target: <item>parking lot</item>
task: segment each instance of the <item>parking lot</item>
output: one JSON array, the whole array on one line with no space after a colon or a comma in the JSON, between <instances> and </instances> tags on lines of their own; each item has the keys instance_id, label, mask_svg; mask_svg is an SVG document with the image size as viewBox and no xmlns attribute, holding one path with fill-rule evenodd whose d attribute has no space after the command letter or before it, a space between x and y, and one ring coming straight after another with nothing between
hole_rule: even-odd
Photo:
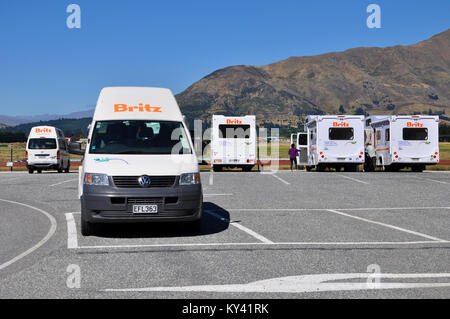
<instances>
[{"instance_id":1,"label":"parking lot","mask_svg":"<svg viewBox=\"0 0 450 319\"><path fill-rule=\"evenodd\" d=\"M169 224L103 225L94 236L84 237L80 234L80 205L77 196L77 173L59 174L51 172L31 175L21 172L0 174L0 298L37 297L204 298L395 298L450 298L450 174L445 172L352 173L288 171L243 173L244 172L202 172L204 199L203 231L199 234L185 232L181 226ZM80 287L70 288L71 269L80 269Z\"/></svg>"}]
</instances>

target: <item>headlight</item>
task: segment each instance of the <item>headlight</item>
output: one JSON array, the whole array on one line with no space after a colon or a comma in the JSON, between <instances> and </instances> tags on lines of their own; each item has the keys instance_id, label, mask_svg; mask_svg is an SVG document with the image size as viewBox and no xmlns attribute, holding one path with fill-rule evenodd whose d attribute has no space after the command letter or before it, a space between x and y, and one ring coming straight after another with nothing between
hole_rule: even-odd
<instances>
[{"instance_id":1,"label":"headlight","mask_svg":"<svg viewBox=\"0 0 450 319\"><path fill-rule=\"evenodd\" d=\"M84 184L89 185L95 185L108 186L109 184L109 180L107 175L105 174L101 174L85 173L84 180Z\"/></svg>"},{"instance_id":2,"label":"headlight","mask_svg":"<svg viewBox=\"0 0 450 319\"><path fill-rule=\"evenodd\" d=\"M190 185L199 184L200 182L200 177L199 173L186 173L180 175L180 179L179 184L182 185Z\"/></svg>"}]
</instances>

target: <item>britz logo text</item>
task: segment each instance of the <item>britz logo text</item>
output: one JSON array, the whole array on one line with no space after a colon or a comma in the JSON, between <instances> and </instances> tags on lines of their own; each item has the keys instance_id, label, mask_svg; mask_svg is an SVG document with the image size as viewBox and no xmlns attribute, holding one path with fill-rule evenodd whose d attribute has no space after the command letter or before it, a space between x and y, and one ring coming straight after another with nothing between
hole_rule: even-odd
<instances>
[{"instance_id":1,"label":"britz logo text","mask_svg":"<svg viewBox=\"0 0 450 319\"><path fill-rule=\"evenodd\" d=\"M133 111L140 112L162 112L160 107L154 107L149 105L151 104L147 104L139 103L139 105L135 106L129 106L126 104L115 104L114 107L114 112L135 112Z\"/></svg>"},{"instance_id":2,"label":"britz logo text","mask_svg":"<svg viewBox=\"0 0 450 319\"><path fill-rule=\"evenodd\" d=\"M413 123L411 122L407 122L407 127L423 127L423 124L418 122Z\"/></svg>"},{"instance_id":3,"label":"britz logo text","mask_svg":"<svg viewBox=\"0 0 450 319\"><path fill-rule=\"evenodd\" d=\"M349 127L349 124L345 122L333 122L333 127Z\"/></svg>"}]
</instances>

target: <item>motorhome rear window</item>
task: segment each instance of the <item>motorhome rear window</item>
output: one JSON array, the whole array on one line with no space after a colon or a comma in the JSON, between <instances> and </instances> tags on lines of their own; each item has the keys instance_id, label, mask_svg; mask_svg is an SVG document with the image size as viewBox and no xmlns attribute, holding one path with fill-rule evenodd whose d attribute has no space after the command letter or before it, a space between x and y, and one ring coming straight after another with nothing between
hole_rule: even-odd
<instances>
[{"instance_id":1,"label":"motorhome rear window","mask_svg":"<svg viewBox=\"0 0 450 319\"><path fill-rule=\"evenodd\" d=\"M249 139L250 137L250 125L229 125L221 124L223 125L219 125L220 138L231 138L240 139L238 138L245 139Z\"/></svg>"},{"instance_id":2,"label":"motorhome rear window","mask_svg":"<svg viewBox=\"0 0 450 319\"><path fill-rule=\"evenodd\" d=\"M332 140L352 140L354 136L354 132L353 128L336 128L332 127L334 128L329 128L329 139Z\"/></svg>"},{"instance_id":3,"label":"motorhome rear window","mask_svg":"<svg viewBox=\"0 0 450 319\"><path fill-rule=\"evenodd\" d=\"M92 136L92 140L89 152L92 154L191 154L191 150L186 132L181 122L169 121L133 120L115 120L113 121L100 121L96 122Z\"/></svg>"},{"instance_id":4,"label":"motorhome rear window","mask_svg":"<svg viewBox=\"0 0 450 319\"><path fill-rule=\"evenodd\" d=\"M428 132L427 128L403 128L403 140L427 140L428 138Z\"/></svg>"},{"instance_id":5,"label":"motorhome rear window","mask_svg":"<svg viewBox=\"0 0 450 319\"><path fill-rule=\"evenodd\" d=\"M32 138L31 140L30 138L28 145L28 149L56 149L56 139L52 138Z\"/></svg>"},{"instance_id":6,"label":"motorhome rear window","mask_svg":"<svg viewBox=\"0 0 450 319\"><path fill-rule=\"evenodd\" d=\"M299 134L298 139L298 144L301 145L305 145L309 144L307 142L307 135L305 134Z\"/></svg>"}]
</instances>

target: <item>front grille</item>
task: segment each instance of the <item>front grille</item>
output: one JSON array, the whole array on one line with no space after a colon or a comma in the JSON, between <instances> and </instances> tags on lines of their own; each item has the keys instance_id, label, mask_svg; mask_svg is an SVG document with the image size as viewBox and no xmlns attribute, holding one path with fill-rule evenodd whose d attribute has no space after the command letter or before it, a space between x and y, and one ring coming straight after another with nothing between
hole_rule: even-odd
<instances>
[{"instance_id":1,"label":"front grille","mask_svg":"<svg viewBox=\"0 0 450 319\"><path fill-rule=\"evenodd\" d=\"M163 198L161 197L138 197L136 198L131 197L127 198L127 204L163 204Z\"/></svg>"},{"instance_id":2,"label":"front grille","mask_svg":"<svg viewBox=\"0 0 450 319\"><path fill-rule=\"evenodd\" d=\"M138 182L138 178L141 176L113 176L113 181L116 187L123 188L141 188ZM170 187L174 186L176 180L176 176L150 176L151 182L149 187Z\"/></svg>"}]
</instances>

